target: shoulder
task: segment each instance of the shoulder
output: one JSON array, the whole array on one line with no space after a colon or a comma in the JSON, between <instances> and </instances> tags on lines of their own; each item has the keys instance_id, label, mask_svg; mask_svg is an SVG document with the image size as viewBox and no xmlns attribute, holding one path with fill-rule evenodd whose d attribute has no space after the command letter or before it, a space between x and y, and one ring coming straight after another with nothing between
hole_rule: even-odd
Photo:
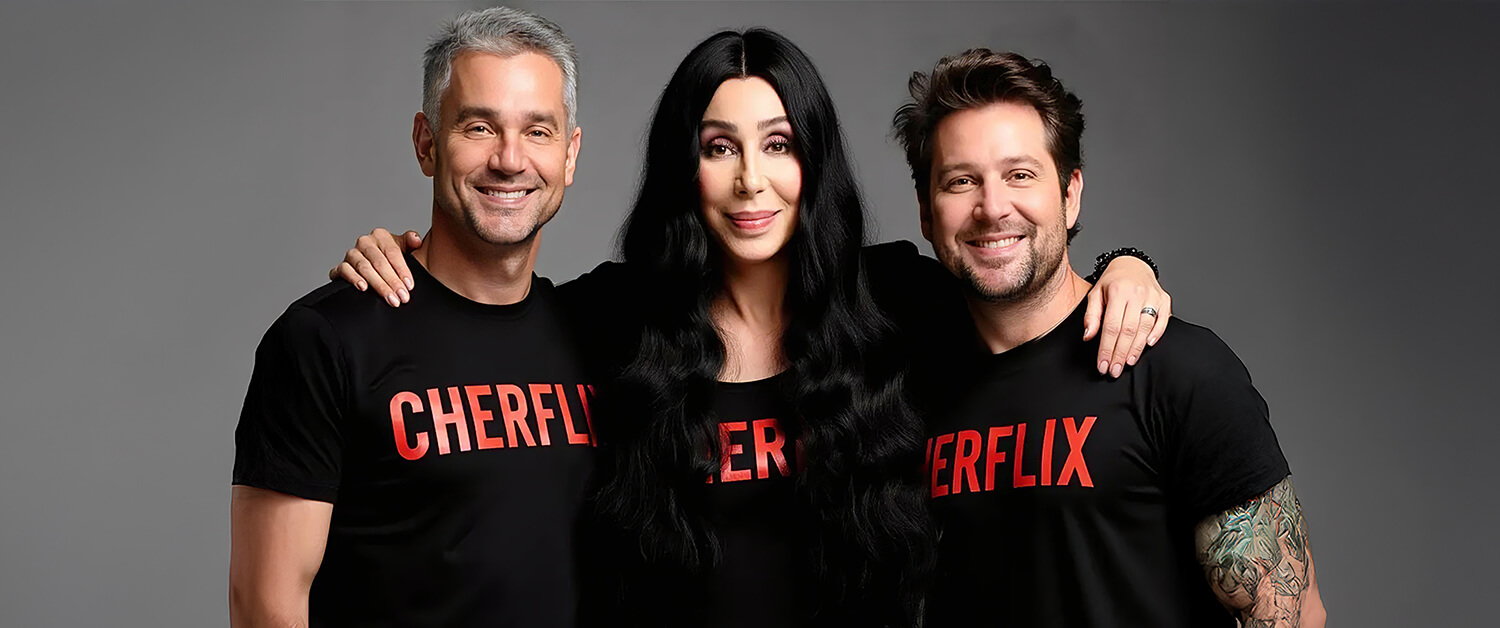
<instances>
[{"instance_id":1,"label":"shoulder","mask_svg":"<svg viewBox=\"0 0 1500 628\"><path fill-rule=\"evenodd\" d=\"M861 251L871 294L880 308L900 327L910 330L936 322L965 322L968 317L959 283L937 260L921 254L914 242L897 241L868 246Z\"/></svg>"},{"instance_id":2,"label":"shoulder","mask_svg":"<svg viewBox=\"0 0 1500 628\"><path fill-rule=\"evenodd\" d=\"M603 298L622 297L640 280L640 274L634 266L621 262L607 261L598 265L593 269L558 287L559 295L565 300L595 300Z\"/></svg>"},{"instance_id":3,"label":"shoulder","mask_svg":"<svg viewBox=\"0 0 1500 628\"><path fill-rule=\"evenodd\" d=\"M902 240L866 246L861 251L862 259L873 280L920 277L931 278L950 278L949 272L936 260L922 254L916 244L909 241Z\"/></svg>"},{"instance_id":4,"label":"shoulder","mask_svg":"<svg viewBox=\"0 0 1500 628\"><path fill-rule=\"evenodd\" d=\"M1139 365L1157 375L1171 376L1175 379L1195 380L1214 377L1231 376L1249 378L1248 370L1238 356L1217 334L1207 327L1174 317L1168 330L1154 346L1143 353Z\"/></svg>"},{"instance_id":5,"label":"shoulder","mask_svg":"<svg viewBox=\"0 0 1500 628\"><path fill-rule=\"evenodd\" d=\"M292 342L317 338L333 342L341 331L357 328L364 322L389 315L392 308L372 292L361 292L346 282L341 280L330 282L310 292L291 303L273 323L266 333L266 340L279 339Z\"/></svg>"}]
</instances>

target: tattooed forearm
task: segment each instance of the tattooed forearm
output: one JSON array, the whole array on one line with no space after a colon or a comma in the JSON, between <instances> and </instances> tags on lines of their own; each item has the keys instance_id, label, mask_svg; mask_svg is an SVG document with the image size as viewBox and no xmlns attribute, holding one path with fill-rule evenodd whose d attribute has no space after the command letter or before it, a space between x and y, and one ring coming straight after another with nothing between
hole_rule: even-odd
<instances>
[{"instance_id":1,"label":"tattooed forearm","mask_svg":"<svg viewBox=\"0 0 1500 628\"><path fill-rule=\"evenodd\" d=\"M1306 528L1289 476L1260 497L1200 522L1196 530L1196 549L1210 586L1223 604L1238 617L1243 627L1294 627L1299 626L1302 596L1308 585L1307 576L1308 555Z\"/></svg>"}]
</instances>

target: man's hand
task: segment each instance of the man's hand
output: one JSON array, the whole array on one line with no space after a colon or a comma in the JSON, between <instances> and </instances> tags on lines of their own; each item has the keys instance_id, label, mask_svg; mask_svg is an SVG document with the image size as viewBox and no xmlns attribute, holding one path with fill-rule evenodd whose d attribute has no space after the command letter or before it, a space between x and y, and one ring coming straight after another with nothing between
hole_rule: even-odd
<instances>
[{"instance_id":1,"label":"man's hand","mask_svg":"<svg viewBox=\"0 0 1500 628\"><path fill-rule=\"evenodd\" d=\"M420 248L423 239L417 232L409 230L398 239L385 229L377 228L369 234L357 238L355 247L348 250L342 262L328 273L329 280L343 279L362 291L372 288L394 308L410 300L409 292L415 288L412 275L402 253Z\"/></svg>"},{"instance_id":2,"label":"man's hand","mask_svg":"<svg viewBox=\"0 0 1500 628\"><path fill-rule=\"evenodd\" d=\"M1303 606L1309 586L1310 564L1306 528L1289 476L1260 497L1198 523L1194 546L1211 588L1224 606L1239 619L1242 627L1295 628L1301 625Z\"/></svg>"},{"instance_id":3,"label":"man's hand","mask_svg":"<svg viewBox=\"0 0 1500 628\"><path fill-rule=\"evenodd\" d=\"M1110 262L1094 287L1088 294L1084 340L1090 340L1102 329L1097 361L1098 373L1119 377L1126 365L1134 365L1146 346L1155 344L1164 332L1171 316L1171 298L1162 288L1150 266L1140 259L1129 256L1121 256ZM1149 306L1157 313L1153 316L1145 311Z\"/></svg>"},{"instance_id":4,"label":"man's hand","mask_svg":"<svg viewBox=\"0 0 1500 628\"><path fill-rule=\"evenodd\" d=\"M300 498L268 490L236 485L232 488L231 509L231 545L229 603L231 628L282 628L308 626L308 603L310 587L322 560L333 504Z\"/></svg>"}]
</instances>

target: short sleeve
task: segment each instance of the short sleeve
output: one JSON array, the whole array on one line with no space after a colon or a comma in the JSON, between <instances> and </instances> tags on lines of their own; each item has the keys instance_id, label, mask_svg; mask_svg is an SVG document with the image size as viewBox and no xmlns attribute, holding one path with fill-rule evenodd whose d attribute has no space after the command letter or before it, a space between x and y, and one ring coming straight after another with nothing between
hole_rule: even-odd
<instances>
[{"instance_id":1,"label":"short sleeve","mask_svg":"<svg viewBox=\"0 0 1500 628\"><path fill-rule=\"evenodd\" d=\"M1151 395L1167 436L1164 454L1172 475L1172 483L1189 515L1195 520L1221 512L1263 494L1289 474L1289 468L1270 423L1267 403L1253 386L1248 370L1228 346L1208 329L1194 326L1174 331L1177 342L1155 349L1166 364L1153 363L1152 386L1166 394Z\"/></svg>"},{"instance_id":2,"label":"short sleeve","mask_svg":"<svg viewBox=\"0 0 1500 628\"><path fill-rule=\"evenodd\" d=\"M302 498L333 503L337 498L343 449L340 426L345 407L344 369L339 345L327 320L308 307L292 306L269 328L257 349L254 369L235 435L236 449L233 473L233 483L267 489Z\"/></svg>"}]
</instances>

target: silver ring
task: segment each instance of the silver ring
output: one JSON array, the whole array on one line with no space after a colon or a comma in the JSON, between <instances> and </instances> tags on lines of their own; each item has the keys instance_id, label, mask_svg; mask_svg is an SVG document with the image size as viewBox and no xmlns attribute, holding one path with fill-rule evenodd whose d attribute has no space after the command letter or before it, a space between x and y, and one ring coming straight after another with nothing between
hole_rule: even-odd
<instances>
[{"instance_id":1,"label":"silver ring","mask_svg":"<svg viewBox=\"0 0 1500 628\"><path fill-rule=\"evenodd\" d=\"M1155 308L1150 306L1145 306L1141 311L1142 314L1149 315L1153 317L1158 317L1158 312Z\"/></svg>"}]
</instances>

